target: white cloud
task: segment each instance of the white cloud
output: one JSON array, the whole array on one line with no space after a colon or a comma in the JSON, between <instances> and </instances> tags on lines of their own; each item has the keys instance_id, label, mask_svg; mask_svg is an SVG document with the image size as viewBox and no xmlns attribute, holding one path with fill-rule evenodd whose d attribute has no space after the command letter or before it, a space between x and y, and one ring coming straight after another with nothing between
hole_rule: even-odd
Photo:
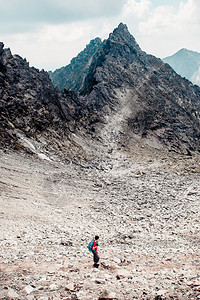
<instances>
[{"instance_id":1,"label":"white cloud","mask_svg":"<svg viewBox=\"0 0 200 300\"><path fill-rule=\"evenodd\" d=\"M67 64L71 58L78 54L85 46L92 39L99 35L106 38L109 30L114 30L111 26L113 19L120 14L126 0L95 0L36 0L32 1L22 0L10 0L8 1L0 0L0 29L1 39L4 43L6 47L10 47L13 53L17 53L23 57L26 57L30 64L39 68L54 69Z\"/></svg>"},{"instance_id":2,"label":"white cloud","mask_svg":"<svg viewBox=\"0 0 200 300\"><path fill-rule=\"evenodd\" d=\"M148 19L139 22L139 27L141 35L145 35L156 34L163 35L164 32L172 34L182 33L186 31L193 32L193 26L200 26L200 0L189 0L185 3L181 2L180 6L178 11L175 11L172 6L160 6L152 11L151 12Z\"/></svg>"},{"instance_id":3,"label":"white cloud","mask_svg":"<svg viewBox=\"0 0 200 300\"><path fill-rule=\"evenodd\" d=\"M161 57L167 56L175 52L181 48L186 48L195 50L200 52L200 42L199 38L200 24L200 0L188 0L185 2L181 2L177 11L173 6L167 5L161 5L156 8L152 8L150 5L146 5L145 19L141 13L141 18L138 18L137 27L135 30L140 46L146 51L155 55ZM144 0L142 0L136 4L139 6L140 4L141 12L144 5ZM135 16L135 11L133 10L132 16ZM131 3L137 2L129 0ZM131 29L133 29L131 24ZM129 18L130 21L130 15Z\"/></svg>"},{"instance_id":4,"label":"white cloud","mask_svg":"<svg viewBox=\"0 0 200 300\"><path fill-rule=\"evenodd\" d=\"M181 3L179 12L177 20L180 25L191 34L192 33L193 33L196 28L200 29L200 1L198 0L188 0L188 2L186 3Z\"/></svg>"},{"instance_id":5,"label":"white cloud","mask_svg":"<svg viewBox=\"0 0 200 300\"><path fill-rule=\"evenodd\" d=\"M83 49L90 40L98 36L102 38L107 38L109 33L121 22L127 23L129 29L143 50L159 57L164 57L172 54L182 48L186 48L200 52L200 42L199 38L200 26L200 0L173 0L177 3L172 7L173 1L138 0L61 0L36 0L32 1L22 0L10 0L8 1L0 0L0 25L1 39L5 43L6 47L10 47L13 53L17 53L23 57L26 57L30 64L39 68L52 69L58 68L66 64ZM171 3L171 5L162 5L162 3ZM159 2L159 6L154 5ZM176 5L180 1L179 6Z\"/></svg>"},{"instance_id":6,"label":"white cloud","mask_svg":"<svg viewBox=\"0 0 200 300\"><path fill-rule=\"evenodd\" d=\"M86 45L90 40L94 38L93 33L93 28L88 20L81 22L76 22L67 24L53 25L46 25L39 30L31 34L29 33L22 33L4 36L5 47L10 47L13 54L16 53L23 57L26 57L30 64L36 67L41 69L43 68L47 70L54 69L58 68L69 63L71 59L79 53Z\"/></svg>"},{"instance_id":7,"label":"white cloud","mask_svg":"<svg viewBox=\"0 0 200 300\"><path fill-rule=\"evenodd\" d=\"M143 20L143 21L139 23L139 32L144 36L154 35L158 34L162 34L163 36L164 31L167 31L174 26L174 20L175 16L173 14L172 8L167 6L159 7L149 14L149 16L147 20Z\"/></svg>"},{"instance_id":8,"label":"white cloud","mask_svg":"<svg viewBox=\"0 0 200 300\"><path fill-rule=\"evenodd\" d=\"M149 0L142 0L139 2L138 2L134 0L128 0L126 4L125 4L123 9L122 16L125 19L134 19L132 18L142 19L148 15L151 7L151 1Z\"/></svg>"},{"instance_id":9,"label":"white cloud","mask_svg":"<svg viewBox=\"0 0 200 300\"><path fill-rule=\"evenodd\" d=\"M29 30L34 30L35 28L44 24L59 24L68 23L76 21L86 20L91 18L108 17L113 17L119 14L126 0L115 0L114 4L112 0L50 0L36 0L32 1L22 0L11 0L7 1L3 0L0 0L0 32L8 32L13 33L26 32L28 27Z\"/></svg>"}]
</instances>

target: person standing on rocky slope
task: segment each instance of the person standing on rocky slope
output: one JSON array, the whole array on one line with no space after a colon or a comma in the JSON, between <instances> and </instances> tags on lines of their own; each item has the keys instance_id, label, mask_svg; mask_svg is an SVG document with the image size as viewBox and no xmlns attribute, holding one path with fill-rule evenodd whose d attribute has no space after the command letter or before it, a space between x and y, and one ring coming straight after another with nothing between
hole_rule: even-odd
<instances>
[{"instance_id":1,"label":"person standing on rocky slope","mask_svg":"<svg viewBox=\"0 0 200 300\"><path fill-rule=\"evenodd\" d=\"M93 243L92 248L93 257L94 265L92 265L96 268L100 267L99 266L98 262L99 262L100 257L99 257L97 249L98 245L99 235L98 237L96 234L95 239Z\"/></svg>"}]
</instances>

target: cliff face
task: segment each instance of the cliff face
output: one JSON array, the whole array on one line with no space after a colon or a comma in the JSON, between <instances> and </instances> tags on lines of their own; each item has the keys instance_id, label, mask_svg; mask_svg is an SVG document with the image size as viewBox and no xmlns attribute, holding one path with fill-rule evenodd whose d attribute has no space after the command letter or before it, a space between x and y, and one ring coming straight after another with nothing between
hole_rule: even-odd
<instances>
[{"instance_id":1,"label":"cliff face","mask_svg":"<svg viewBox=\"0 0 200 300\"><path fill-rule=\"evenodd\" d=\"M185 49L182 49L177 52L171 56L167 57L163 59L164 62L169 64L177 73L191 81L194 84L196 84L200 86L200 53L193 51Z\"/></svg>"},{"instance_id":2,"label":"cliff face","mask_svg":"<svg viewBox=\"0 0 200 300\"><path fill-rule=\"evenodd\" d=\"M41 71L34 68L30 68L28 62L17 55L12 55L10 49L4 49L3 43L0 43L0 121L0 142L2 146L17 146L20 136L24 135L28 138L39 136L44 133L48 135L49 131L61 137L66 135L67 137L70 128L72 128L77 115L78 105L76 99L76 95L73 93L61 93L56 89L54 87L49 77L47 72ZM49 134L49 139L51 139L51 134Z\"/></svg>"}]
</instances>

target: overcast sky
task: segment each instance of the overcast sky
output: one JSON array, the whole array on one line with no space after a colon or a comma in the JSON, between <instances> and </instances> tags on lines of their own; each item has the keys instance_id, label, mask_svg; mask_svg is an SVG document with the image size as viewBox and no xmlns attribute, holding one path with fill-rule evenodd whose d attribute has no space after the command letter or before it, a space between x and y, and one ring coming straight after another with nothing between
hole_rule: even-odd
<instances>
[{"instance_id":1,"label":"overcast sky","mask_svg":"<svg viewBox=\"0 0 200 300\"><path fill-rule=\"evenodd\" d=\"M183 48L200 52L200 0L30 0L0 0L0 41L4 42L6 48L10 47L13 54L18 54L29 61L31 66L34 66L40 69L51 70L67 65L73 57L77 55L92 39L98 36L103 39L107 38L110 32L117 27L120 22L127 24L129 30L143 50L158 57L162 58L173 54L177 51Z\"/></svg>"}]
</instances>

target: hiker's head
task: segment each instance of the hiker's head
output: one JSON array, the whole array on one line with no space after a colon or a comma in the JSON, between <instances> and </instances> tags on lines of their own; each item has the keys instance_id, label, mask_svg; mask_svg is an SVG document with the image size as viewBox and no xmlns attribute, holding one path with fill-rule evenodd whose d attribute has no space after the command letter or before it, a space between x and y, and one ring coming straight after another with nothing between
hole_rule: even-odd
<instances>
[{"instance_id":1,"label":"hiker's head","mask_svg":"<svg viewBox=\"0 0 200 300\"><path fill-rule=\"evenodd\" d=\"M99 241L99 236L97 234L95 237L96 242L98 239Z\"/></svg>"}]
</instances>

